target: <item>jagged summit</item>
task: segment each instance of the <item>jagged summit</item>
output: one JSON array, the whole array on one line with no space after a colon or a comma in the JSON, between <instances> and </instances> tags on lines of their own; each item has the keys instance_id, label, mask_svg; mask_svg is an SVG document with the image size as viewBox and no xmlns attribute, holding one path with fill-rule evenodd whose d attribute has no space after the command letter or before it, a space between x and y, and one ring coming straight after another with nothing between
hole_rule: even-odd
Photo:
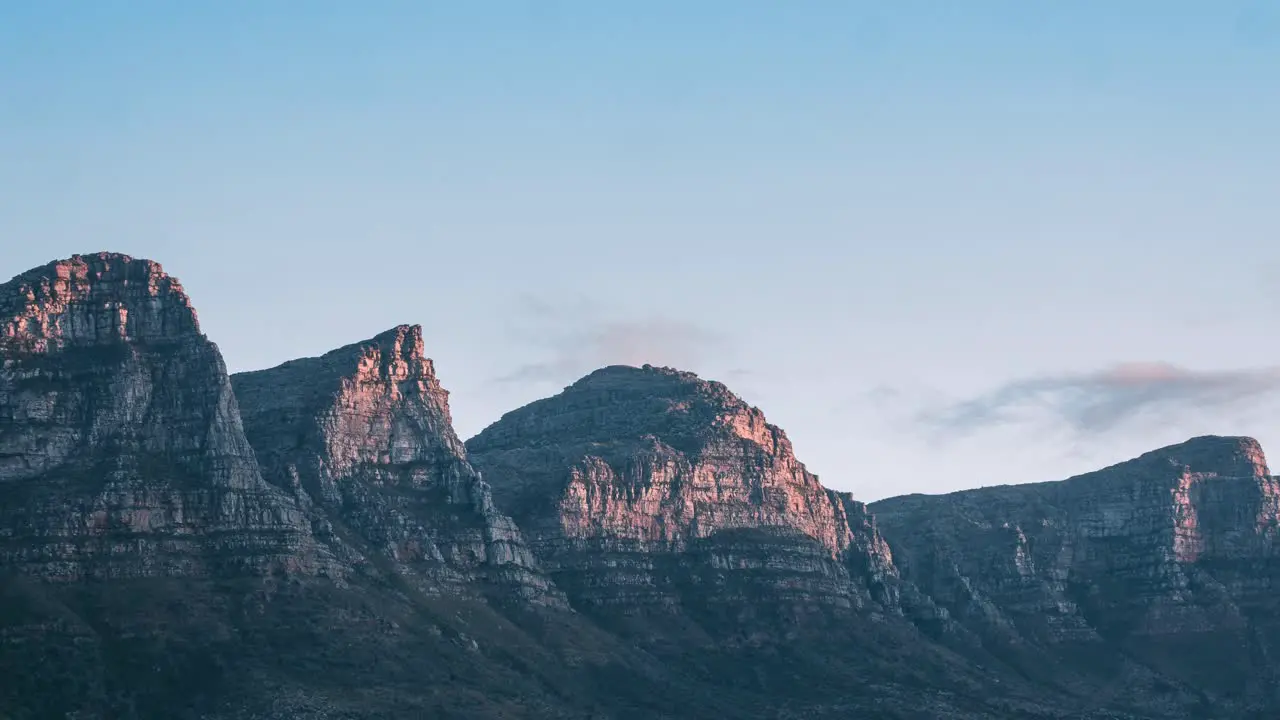
<instances>
[{"instance_id":1,"label":"jagged summit","mask_svg":"<svg viewBox=\"0 0 1280 720\"><path fill-rule=\"evenodd\" d=\"M466 450L452 427L447 396L424 352L422 330L419 325L399 325L370 339L345 346L318 357L293 360L271 369L236 374L232 378L247 432L267 480L294 493L376 562L392 561L395 571L415 580L423 589L435 592L445 585L457 590L477 580L538 602L556 603L560 600L545 579L510 519L495 509L489 489L466 459Z\"/></svg>"},{"instance_id":2,"label":"jagged summit","mask_svg":"<svg viewBox=\"0 0 1280 720\"><path fill-rule=\"evenodd\" d=\"M465 452L452 427L447 392L436 377L432 361L425 356L420 325L398 325L369 339L346 345L319 356L291 360L273 368L237 373L231 378L247 422L253 429L262 425L279 429L298 426L289 432L317 431L316 424L342 423L341 435L355 435L359 423L383 417L389 425L378 428L366 427L364 432L380 438L375 446L359 451L353 446L340 454L361 455L371 453L372 462L394 441L389 435L391 419L412 408L412 428L403 431L431 437L431 444L442 443L449 453L463 458ZM250 433L261 435L265 427Z\"/></svg>"},{"instance_id":3,"label":"jagged summit","mask_svg":"<svg viewBox=\"0 0 1280 720\"><path fill-rule=\"evenodd\" d=\"M159 342L200 334L197 316L185 291L177 279L168 275L158 263L117 253L101 252L55 261L22 273L0 286L0 340L31 351L44 351L52 346L114 344L122 341Z\"/></svg>"},{"instance_id":4,"label":"jagged summit","mask_svg":"<svg viewBox=\"0 0 1280 720\"><path fill-rule=\"evenodd\" d=\"M293 359L272 368L238 373L233 377L242 403L249 399L256 407L280 405L316 407L330 402L348 385L382 385L390 393L397 395L408 393L422 396L448 424L452 421L447 392L439 383L432 360L426 356L421 326L404 324L393 327L368 339L346 345L316 357Z\"/></svg>"},{"instance_id":5,"label":"jagged summit","mask_svg":"<svg viewBox=\"0 0 1280 720\"><path fill-rule=\"evenodd\" d=\"M370 345L376 345L388 362L400 361L414 365L415 369L434 376L434 368L431 360L426 356L422 328L420 324L401 324L387 330L366 341L350 345L331 352L330 354L355 351L363 354L363 349Z\"/></svg>"},{"instance_id":6,"label":"jagged summit","mask_svg":"<svg viewBox=\"0 0 1280 720\"><path fill-rule=\"evenodd\" d=\"M380 359L380 368L388 368L402 362L405 367L393 374L408 376L434 377L434 367L431 359L426 356L421 325L401 324L367 339L345 345L327 352L320 356L292 359L271 369L302 365L325 366L340 374L354 373L361 369L367 359L376 356ZM248 375L258 371L248 371L240 375Z\"/></svg>"},{"instance_id":7,"label":"jagged summit","mask_svg":"<svg viewBox=\"0 0 1280 720\"><path fill-rule=\"evenodd\" d=\"M421 358L425 356L422 328L420 324L401 324L375 336L372 340L384 346L399 349L406 355Z\"/></svg>"}]
</instances>

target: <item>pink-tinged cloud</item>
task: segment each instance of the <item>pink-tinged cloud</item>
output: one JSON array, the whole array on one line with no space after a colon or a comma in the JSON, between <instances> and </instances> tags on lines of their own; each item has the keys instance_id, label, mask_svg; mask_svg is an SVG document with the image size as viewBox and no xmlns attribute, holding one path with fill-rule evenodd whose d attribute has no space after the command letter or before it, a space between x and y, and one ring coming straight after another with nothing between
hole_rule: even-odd
<instances>
[{"instance_id":1,"label":"pink-tinged cloud","mask_svg":"<svg viewBox=\"0 0 1280 720\"><path fill-rule=\"evenodd\" d=\"M523 308L510 332L529 343L542 358L522 365L499 378L498 382L533 382L568 383L600 367L617 364L638 366L647 364L696 370L709 352L722 345L723 340L716 334L689 322L658 316L635 319L608 319L588 303L580 302L563 306L553 305L535 298L524 298Z\"/></svg>"},{"instance_id":2,"label":"pink-tinged cloud","mask_svg":"<svg viewBox=\"0 0 1280 720\"><path fill-rule=\"evenodd\" d=\"M1174 417L1185 414L1239 410L1280 390L1280 367L1205 371L1193 370L1162 362L1124 363L1092 372L1024 378L1007 383L975 397L920 413L921 422L935 431L960 433L1048 417L1080 433L1105 432L1130 423Z\"/></svg>"}]
</instances>

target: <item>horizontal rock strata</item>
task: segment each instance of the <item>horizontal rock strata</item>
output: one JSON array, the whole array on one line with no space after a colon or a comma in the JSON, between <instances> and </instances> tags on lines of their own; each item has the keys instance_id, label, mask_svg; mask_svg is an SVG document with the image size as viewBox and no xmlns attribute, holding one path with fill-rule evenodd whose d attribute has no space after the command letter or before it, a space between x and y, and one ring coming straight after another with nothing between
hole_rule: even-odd
<instances>
[{"instance_id":1,"label":"horizontal rock strata","mask_svg":"<svg viewBox=\"0 0 1280 720\"><path fill-rule=\"evenodd\" d=\"M0 493L0 565L53 580L154 576L206 576L213 572L333 574L341 572L326 549L316 544L297 504L286 494L264 482L242 429L236 403L219 350L200 333L196 316L180 284L153 262L106 253L74 257L27 272L0 286Z\"/></svg>"},{"instance_id":2,"label":"horizontal rock strata","mask_svg":"<svg viewBox=\"0 0 1280 720\"><path fill-rule=\"evenodd\" d=\"M1270 475L1260 446L1251 438L1201 437L1092 473L1059 482L985 488L939 496L912 495L880 501L870 506L894 550L899 569L959 622L986 638L988 645L1033 647L1042 659L1086 657L1098 667L1127 667L1140 662L1142 683L1197 686L1221 701L1275 702L1276 665L1261 658L1275 649L1280 573L1277 534L1280 523L1280 483Z\"/></svg>"},{"instance_id":3,"label":"horizontal rock strata","mask_svg":"<svg viewBox=\"0 0 1280 720\"><path fill-rule=\"evenodd\" d=\"M667 368L616 366L592 373L556 396L513 411L467 443L473 460L493 487L500 505L512 513L553 575L579 605L678 612L680 607L768 607L773 604L898 612L897 579L891 556L864 505L826 489L796 460L786 434L720 384Z\"/></svg>"},{"instance_id":4,"label":"horizontal rock strata","mask_svg":"<svg viewBox=\"0 0 1280 720\"><path fill-rule=\"evenodd\" d=\"M491 585L500 598L504 592L540 603L563 604L563 599L542 573L512 520L495 508L490 490L467 460L465 448L452 428L447 392L441 386L425 353L420 326L398 326L372 339L335 350L320 357L295 360L268 370L236 374L232 379L249 436L268 480L298 496L304 506L314 508L325 527L363 550L374 562L416 581L421 590L458 592L467 583L480 580Z\"/></svg>"}]
</instances>

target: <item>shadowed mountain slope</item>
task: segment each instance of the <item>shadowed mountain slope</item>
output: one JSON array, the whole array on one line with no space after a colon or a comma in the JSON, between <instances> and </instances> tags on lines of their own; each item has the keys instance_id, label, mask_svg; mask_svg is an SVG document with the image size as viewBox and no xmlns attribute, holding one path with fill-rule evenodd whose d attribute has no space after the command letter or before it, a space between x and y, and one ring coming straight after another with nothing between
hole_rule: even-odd
<instances>
[{"instance_id":1,"label":"shadowed mountain slope","mask_svg":"<svg viewBox=\"0 0 1280 720\"><path fill-rule=\"evenodd\" d=\"M1200 437L1072 480L861 503L823 487L795 456L784 432L720 384L669 368L604 367L549 398L510 412L463 446L452 427L448 402L416 326L404 325L326 354L228 378L219 350L204 336L182 286L154 262L100 252L51 263L0 285L0 716L12 718L594 718L1271 718L1280 708L1277 673L1280 488L1254 440Z\"/></svg>"}]
</instances>

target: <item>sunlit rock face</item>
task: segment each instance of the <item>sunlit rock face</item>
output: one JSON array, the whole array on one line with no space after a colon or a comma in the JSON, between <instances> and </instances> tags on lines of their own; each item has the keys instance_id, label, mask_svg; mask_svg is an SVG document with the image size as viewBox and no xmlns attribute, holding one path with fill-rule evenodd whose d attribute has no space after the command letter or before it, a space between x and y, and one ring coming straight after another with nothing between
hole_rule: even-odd
<instances>
[{"instance_id":1,"label":"sunlit rock face","mask_svg":"<svg viewBox=\"0 0 1280 720\"><path fill-rule=\"evenodd\" d=\"M455 595L443 599L414 594L354 538L346 541L298 494L266 482L243 428L235 395L217 348L204 337L182 286L153 262L104 253L73 257L24 273L0 286L0 672L0 716L18 718L488 717L517 698L547 708L540 668L558 668L557 658L526 642L517 654L534 669L518 672L482 656L522 636L486 603ZM485 541L486 553L519 552L502 534L515 532L509 523L495 526ZM465 500L467 508L486 506L482 492ZM355 453L334 453L355 464Z\"/></svg>"},{"instance_id":2,"label":"sunlit rock face","mask_svg":"<svg viewBox=\"0 0 1280 720\"><path fill-rule=\"evenodd\" d=\"M597 611L682 613L713 607L722 613L799 612L829 608L899 613L897 578L890 553L865 506L826 488L796 460L786 435L722 385L668 368L615 366L592 373L558 395L511 412L467 443L473 460L493 487L498 503L518 520L538 555L577 606Z\"/></svg>"},{"instance_id":3,"label":"sunlit rock face","mask_svg":"<svg viewBox=\"0 0 1280 720\"><path fill-rule=\"evenodd\" d=\"M510 413L464 446L452 431L449 405L415 326L402 326L324 355L228 379L218 349L203 336L182 286L153 262L103 252L50 263L0 286L0 716L102 718L462 717L621 718L1271 718L1280 716L1280 488L1255 441L1245 438L1201 437L1063 482L896 498L866 505L826 488L796 459L784 433L720 384L666 368L605 367L558 394Z\"/></svg>"},{"instance_id":4,"label":"sunlit rock face","mask_svg":"<svg viewBox=\"0 0 1280 720\"><path fill-rule=\"evenodd\" d=\"M315 542L304 515L290 496L264 482L242 429L236 403L219 350L201 334L195 313L181 285L154 262L109 253L73 257L31 270L0 286L0 566L48 579L192 576L232 573L342 574L329 551Z\"/></svg>"},{"instance_id":5,"label":"sunlit rock face","mask_svg":"<svg viewBox=\"0 0 1280 720\"><path fill-rule=\"evenodd\" d=\"M429 592L460 592L471 581L483 581L496 596L507 594L533 602L563 605L563 598L541 571L511 519L495 509L490 490L468 462L464 446L452 428L447 392L443 389L424 350L421 327L405 325L319 357L295 360L268 370L236 374L233 379L248 434L268 479L293 494L320 519L326 534L351 545L376 564L385 564Z\"/></svg>"},{"instance_id":6,"label":"sunlit rock face","mask_svg":"<svg viewBox=\"0 0 1280 720\"><path fill-rule=\"evenodd\" d=\"M1275 702L1276 663L1268 659L1279 641L1280 577L1280 484L1270 474L1260 446L1250 437L1199 437L1105 469L1060 482L986 488L937 496L911 495L871 504L902 572L962 624L982 635L992 646L1008 643L1135 660L1175 681L1188 681L1220 698L1229 693L1253 703Z\"/></svg>"}]
</instances>

